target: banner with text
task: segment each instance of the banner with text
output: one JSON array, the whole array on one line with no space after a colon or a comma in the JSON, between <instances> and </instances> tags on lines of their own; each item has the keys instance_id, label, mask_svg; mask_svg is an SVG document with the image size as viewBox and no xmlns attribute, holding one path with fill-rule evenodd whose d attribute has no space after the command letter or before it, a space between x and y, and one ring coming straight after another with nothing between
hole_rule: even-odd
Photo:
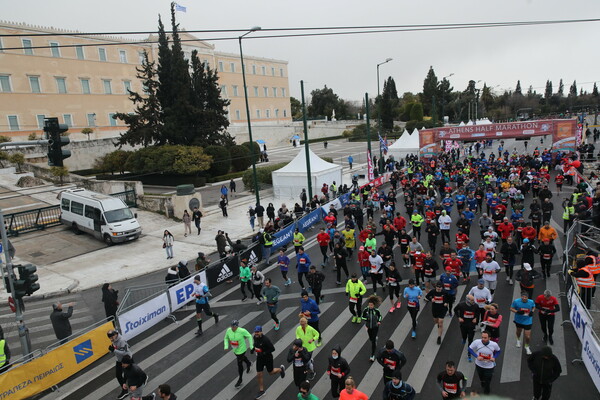
<instances>
[{"instance_id":1,"label":"banner with text","mask_svg":"<svg viewBox=\"0 0 600 400\"><path fill-rule=\"evenodd\" d=\"M273 239L272 252L273 252L280 247L284 246L293 241L293 234L296 227L296 223L292 223L281 230L277 232L273 235Z\"/></svg>"},{"instance_id":2,"label":"banner with text","mask_svg":"<svg viewBox=\"0 0 600 400\"><path fill-rule=\"evenodd\" d=\"M316 209L303 217L297 221L297 227L302 234L309 229L313 225L321 221L322 213L321 209Z\"/></svg>"},{"instance_id":3,"label":"banner with text","mask_svg":"<svg viewBox=\"0 0 600 400\"><path fill-rule=\"evenodd\" d=\"M191 295L194 289L194 280L195 276L200 275L201 281L207 285L206 270L202 270L204 271L197 272L193 274L185 280L182 281L172 286L168 289L168 293L170 301L171 309L171 313L183 307L190 301L194 299Z\"/></svg>"},{"instance_id":4,"label":"banner with text","mask_svg":"<svg viewBox=\"0 0 600 400\"><path fill-rule=\"evenodd\" d=\"M259 243L255 243L245 250L239 253L240 260L247 259L247 264L250 268L254 265L258 265L262 259L262 252L261 247Z\"/></svg>"},{"instance_id":5,"label":"banner with text","mask_svg":"<svg viewBox=\"0 0 600 400\"><path fill-rule=\"evenodd\" d=\"M598 391L600 392L600 346L597 338L593 333L591 326L590 329L586 329L582 343L582 350L581 357L592 380Z\"/></svg>"},{"instance_id":6,"label":"banner with text","mask_svg":"<svg viewBox=\"0 0 600 400\"><path fill-rule=\"evenodd\" d=\"M128 340L136 336L160 322L170 314L170 308L167 293L162 293L156 297L118 316L119 325L124 339Z\"/></svg>"},{"instance_id":7,"label":"banner with text","mask_svg":"<svg viewBox=\"0 0 600 400\"><path fill-rule=\"evenodd\" d=\"M108 353L110 342L106 334L113 326L113 322L108 322L84 334L51 351L40 357L0 375L0 399L15 400L25 399L42 392L54 386L67 379Z\"/></svg>"},{"instance_id":8,"label":"banner with text","mask_svg":"<svg viewBox=\"0 0 600 400\"><path fill-rule=\"evenodd\" d=\"M221 262L208 268L206 274L207 284L209 288L213 288L222 283L233 278L238 276L240 271L239 264L239 258L237 254L232 257L221 260Z\"/></svg>"}]
</instances>

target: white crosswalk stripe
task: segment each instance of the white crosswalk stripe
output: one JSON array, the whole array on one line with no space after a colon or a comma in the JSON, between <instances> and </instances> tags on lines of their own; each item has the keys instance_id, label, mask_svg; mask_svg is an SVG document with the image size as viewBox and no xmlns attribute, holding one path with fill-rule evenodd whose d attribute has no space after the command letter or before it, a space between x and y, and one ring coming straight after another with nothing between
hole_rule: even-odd
<instances>
[{"instance_id":1,"label":"white crosswalk stripe","mask_svg":"<svg viewBox=\"0 0 600 400\"><path fill-rule=\"evenodd\" d=\"M521 348L516 348L516 340L514 324L512 322L513 317L511 312L508 309L505 315L506 321L509 325L507 335L503 349L501 345L502 354L501 356L503 359L502 364L501 383L518 381L520 380L522 359L525 353L524 346L524 332L521 336ZM513 299L520 298L521 289L519 284L515 283L513 290Z\"/></svg>"}]
</instances>

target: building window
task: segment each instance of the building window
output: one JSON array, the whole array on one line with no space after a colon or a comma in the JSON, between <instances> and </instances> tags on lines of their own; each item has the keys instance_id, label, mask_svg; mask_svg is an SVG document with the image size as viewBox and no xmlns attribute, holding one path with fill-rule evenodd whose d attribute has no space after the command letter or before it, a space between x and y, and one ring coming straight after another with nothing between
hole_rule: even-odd
<instances>
[{"instance_id":1,"label":"building window","mask_svg":"<svg viewBox=\"0 0 600 400\"><path fill-rule=\"evenodd\" d=\"M277 97L277 88L275 87L272 88L273 96L273 97Z\"/></svg>"},{"instance_id":2,"label":"building window","mask_svg":"<svg viewBox=\"0 0 600 400\"><path fill-rule=\"evenodd\" d=\"M281 88L282 97L286 97L286 90L285 88Z\"/></svg>"},{"instance_id":3,"label":"building window","mask_svg":"<svg viewBox=\"0 0 600 400\"><path fill-rule=\"evenodd\" d=\"M241 115L240 110L236 110L235 112L236 120L241 120Z\"/></svg>"},{"instance_id":4,"label":"building window","mask_svg":"<svg viewBox=\"0 0 600 400\"><path fill-rule=\"evenodd\" d=\"M220 89L222 96L227 97L227 89L226 85L222 85L221 84Z\"/></svg>"},{"instance_id":5,"label":"building window","mask_svg":"<svg viewBox=\"0 0 600 400\"><path fill-rule=\"evenodd\" d=\"M72 127L73 125L72 115L70 114L63 114L63 118L64 124L65 124L69 127Z\"/></svg>"},{"instance_id":6,"label":"building window","mask_svg":"<svg viewBox=\"0 0 600 400\"><path fill-rule=\"evenodd\" d=\"M0 92L12 92L11 84L9 75L0 75Z\"/></svg>"},{"instance_id":7,"label":"building window","mask_svg":"<svg viewBox=\"0 0 600 400\"><path fill-rule=\"evenodd\" d=\"M57 89L59 94L66 94L67 92L66 82L66 78L62 77L56 77L55 80L56 78Z\"/></svg>"},{"instance_id":8,"label":"building window","mask_svg":"<svg viewBox=\"0 0 600 400\"><path fill-rule=\"evenodd\" d=\"M83 46L76 46L75 49L76 49L76 53L77 59L82 60L86 59L85 58Z\"/></svg>"},{"instance_id":9,"label":"building window","mask_svg":"<svg viewBox=\"0 0 600 400\"><path fill-rule=\"evenodd\" d=\"M270 110L268 109L266 110L265 111L265 115L267 119L270 118Z\"/></svg>"},{"instance_id":10,"label":"building window","mask_svg":"<svg viewBox=\"0 0 600 400\"><path fill-rule=\"evenodd\" d=\"M269 97L268 89L267 87L263 87L264 97Z\"/></svg>"},{"instance_id":11,"label":"building window","mask_svg":"<svg viewBox=\"0 0 600 400\"><path fill-rule=\"evenodd\" d=\"M113 117L117 114L113 113L109 113L108 115L109 123L110 126L117 126L117 120Z\"/></svg>"},{"instance_id":12,"label":"building window","mask_svg":"<svg viewBox=\"0 0 600 400\"><path fill-rule=\"evenodd\" d=\"M238 87L237 85L233 85L232 87L233 91L233 96L236 96L237 98L238 94Z\"/></svg>"},{"instance_id":13,"label":"building window","mask_svg":"<svg viewBox=\"0 0 600 400\"><path fill-rule=\"evenodd\" d=\"M262 75L266 75L266 67L264 66L261 67L262 73Z\"/></svg>"},{"instance_id":14,"label":"building window","mask_svg":"<svg viewBox=\"0 0 600 400\"><path fill-rule=\"evenodd\" d=\"M31 39L22 39L22 44L23 50L25 55L33 55L32 43Z\"/></svg>"},{"instance_id":15,"label":"building window","mask_svg":"<svg viewBox=\"0 0 600 400\"><path fill-rule=\"evenodd\" d=\"M90 84L89 79L86 79L80 78L80 81L83 95L84 94L90 94Z\"/></svg>"},{"instance_id":16,"label":"building window","mask_svg":"<svg viewBox=\"0 0 600 400\"><path fill-rule=\"evenodd\" d=\"M2 40L0 37L0 52L4 52L3 43L2 44Z\"/></svg>"},{"instance_id":17,"label":"building window","mask_svg":"<svg viewBox=\"0 0 600 400\"><path fill-rule=\"evenodd\" d=\"M6 118L8 118L9 129L12 131L17 131L21 128L19 128L19 124L18 117L15 115L10 115Z\"/></svg>"},{"instance_id":18,"label":"building window","mask_svg":"<svg viewBox=\"0 0 600 400\"><path fill-rule=\"evenodd\" d=\"M44 127L44 125L45 115L41 114L42 115L36 115L38 127L38 129L43 129Z\"/></svg>"},{"instance_id":19,"label":"building window","mask_svg":"<svg viewBox=\"0 0 600 400\"><path fill-rule=\"evenodd\" d=\"M254 97L259 97L259 92L258 87L255 86L254 89Z\"/></svg>"},{"instance_id":20,"label":"building window","mask_svg":"<svg viewBox=\"0 0 600 400\"><path fill-rule=\"evenodd\" d=\"M233 74L235 71L235 64L236 63L232 62L230 64L230 69Z\"/></svg>"},{"instance_id":21,"label":"building window","mask_svg":"<svg viewBox=\"0 0 600 400\"><path fill-rule=\"evenodd\" d=\"M119 50L119 59L121 63L127 63L127 52L124 50Z\"/></svg>"},{"instance_id":22,"label":"building window","mask_svg":"<svg viewBox=\"0 0 600 400\"><path fill-rule=\"evenodd\" d=\"M32 94L33 93L41 93L41 88L38 76L30 76L28 77L29 81Z\"/></svg>"},{"instance_id":23,"label":"building window","mask_svg":"<svg viewBox=\"0 0 600 400\"><path fill-rule=\"evenodd\" d=\"M218 64L218 68L219 72L224 72L224 66L222 61L219 61Z\"/></svg>"},{"instance_id":24,"label":"building window","mask_svg":"<svg viewBox=\"0 0 600 400\"><path fill-rule=\"evenodd\" d=\"M272 76L275 76L275 69L273 66L271 69Z\"/></svg>"},{"instance_id":25,"label":"building window","mask_svg":"<svg viewBox=\"0 0 600 400\"><path fill-rule=\"evenodd\" d=\"M261 118L261 112L260 110L256 110L256 118L259 119Z\"/></svg>"},{"instance_id":26,"label":"building window","mask_svg":"<svg viewBox=\"0 0 600 400\"><path fill-rule=\"evenodd\" d=\"M143 64L145 60L144 52L142 51L140 52L138 52L138 58L139 64Z\"/></svg>"},{"instance_id":27,"label":"building window","mask_svg":"<svg viewBox=\"0 0 600 400\"><path fill-rule=\"evenodd\" d=\"M111 80L105 79L102 80L103 84L104 92L106 94L112 94Z\"/></svg>"},{"instance_id":28,"label":"building window","mask_svg":"<svg viewBox=\"0 0 600 400\"><path fill-rule=\"evenodd\" d=\"M283 116L284 118L287 117L287 110L284 109L283 112Z\"/></svg>"},{"instance_id":29,"label":"building window","mask_svg":"<svg viewBox=\"0 0 600 400\"><path fill-rule=\"evenodd\" d=\"M275 117L278 118L279 116L279 109L275 109Z\"/></svg>"},{"instance_id":30,"label":"building window","mask_svg":"<svg viewBox=\"0 0 600 400\"><path fill-rule=\"evenodd\" d=\"M252 74L255 75L256 75L256 65L252 65Z\"/></svg>"},{"instance_id":31,"label":"building window","mask_svg":"<svg viewBox=\"0 0 600 400\"><path fill-rule=\"evenodd\" d=\"M95 127L96 125L96 114L94 113L89 113L87 114L87 118L88 126L91 127Z\"/></svg>"},{"instance_id":32,"label":"building window","mask_svg":"<svg viewBox=\"0 0 600 400\"><path fill-rule=\"evenodd\" d=\"M60 56L60 52L59 43L57 42L50 42L51 53L52 57L59 58Z\"/></svg>"},{"instance_id":33,"label":"building window","mask_svg":"<svg viewBox=\"0 0 600 400\"><path fill-rule=\"evenodd\" d=\"M107 61L106 49L104 48L98 48L98 53L100 62L101 61Z\"/></svg>"},{"instance_id":34,"label":"building window","mask_svg":"<svg viewBox=\"0 0 600 400\"><path fill-rule=\"evenodd\" d=\"M131 81L125 80L123 82L124 89L124 93L127 94L129 94L129 91L131 91Z\"/></svg>"},{"instance_id":35,"label":"building window","mask_svg":"<svg viewBox=\"0 0 600 400\"><path fill-rule=\"evenodd\" d=\"M280 76L283 77L284 77L284 69L282 68L279 69L280 73Z\"/></svg>"}]
</instances>

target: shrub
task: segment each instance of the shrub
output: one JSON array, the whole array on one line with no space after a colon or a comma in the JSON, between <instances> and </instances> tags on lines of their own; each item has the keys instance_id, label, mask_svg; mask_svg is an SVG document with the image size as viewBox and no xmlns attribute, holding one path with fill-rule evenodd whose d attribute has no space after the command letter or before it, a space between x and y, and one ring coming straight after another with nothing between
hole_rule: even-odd
<instances>
[{"instance_id":1,"label":"shrub","mask_svg":"<svg viewBox=\"0 0 600 400\"><path fill-rule=\"evenodd\" d=\"M33 133L29 134L28 139L29 140L37 140L37 136L35 132L31 132Z\"/></svg>"},{"instance_id":2,"label":"shrub","mask_svg":"<svg viewBox=\"0 0 600 400\"><path fill-rule=\"evenodd\" d=\"M263 167L257 168L257 178L259 185L260 190L260 183L272 185L272 177L271 173L283 167L289 163L285 162ZM249 170L244 173L242 180L244 185L247 190L254 191L253 170Z\"/></svg>"},{"instance_id":3,"label":"shrub","mask_svg":"<svg viewBox=\"0 0 600 400\"><path fill-rule=\"evenodd\" d=\"M258 162L261 151L261 148L257 142L253 141L254 153L254 162ZM250 142L245 142L241 144L244 146L249 150L249 154L251 154L251 151ZM249 165L251 165L252 161L251 161ZM250 158L251 159L252 159L251 155Z\"/></svg>"},{"instance_id":4,"label":"shrub","mask_svg":"<svg viewBox=\"0 0 600 400\"><path fill-rule=\"evenodd\" d=\"M206 154L212 156L212 162L208 171L209 175L214 176L224 175L230 172L231 166L231 157L229 152L227 148L220 146L209 146L204 149Z\"/></svg>"},{"instance_id":5,"label":"shrub","mask_svg":"<svg viewBox=\"0 0 600 400\"><path fill-rule=\"evenodd\" d=\"M423 106L421 103L414 103L410 112L410 120L421 121L423 120L423 113L424 115Z\"/></svg>"},{"instance_id":6,"label":"shrub","mask_svg":"<svg viewBox=\"0 0 600 400\"><path fill-rule=\"evenodd\" d=\"M0 143L10 142L13 140L9 137L5 136L0 136Z\"/></svg>"},{"instance_id":7,"label":"shrub","mask_svg":"<svg viewBox=\"0 0 600 400\"><path fill-rule=\"evenodd\" d=\"M116 172L123 174L125 170L125 166L129 157L132 153L131 151L117 150L96 159L94 166L94 168L103 172L110 172L112 175Z\"/></svg>"},{"instance_id":8,"label":"shrub","mask_svg":"<svg viewBox=\"0 0 600 400\"><path fill-rule=\"evenodd\" d=\"M21 173L22 166L25 162L25 157L23 153L14 153L9 156L8 160L12 163L16 164L18 173Z\"/></svg>"},{"instance_id":9,"label":"shrub","mask_svg":"<svg viewBox=\"0 0 600 400\"><path fill-rule=\"evenodd\" d=\"M229 148L230 153L232 166L234 171L245 171L252 164L251 159L250 151L248 146L239 145L235 145Z\"/></svg>"},{"instance_id":10,"label":"shrub","mask_svg":"<svg viewBox=\"0 0 600 400\"><path fill-rule=\"evenodd\" d=\"M59 178L60 186L62 186L63 185L64 177L69 175L69 170L65 167L54 166L50 168L52 175Z\"/></svg>"},{"instance_id":11,"label":"shrub","mask_svg":"<svg viewBox=\"0 0 600 400\"><path fill-rule=\"evenodd\" d=\"M193 146L171 145L165 145L158 147L155 146L143 148L131 153L127 158L125 165L125 169L136 174L144 174L157 172L183 175L196 174L209 168L211 157L205 154L201 147Z\"/></svg>"}]
</instances>

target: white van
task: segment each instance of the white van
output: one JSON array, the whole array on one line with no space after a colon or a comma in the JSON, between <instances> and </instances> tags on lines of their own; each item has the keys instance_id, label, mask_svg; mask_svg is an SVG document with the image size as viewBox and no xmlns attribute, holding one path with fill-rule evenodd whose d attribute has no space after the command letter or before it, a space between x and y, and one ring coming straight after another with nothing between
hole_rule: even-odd
<instances>
[{"instance_id":1,"label":"white van","mask_svg":"<svg viewBox=\"0 0 600 400\"><path fill-rule=\"evenodd\" d=\"M60 196L61 202L61 223L70 226L75 233L82 231L89 233L109 245L136 239L140 236L142 231L136 217L122 200L108 195L97 193L83 189L74 189L61 192Z\"/></svg>"}]
</instances>

